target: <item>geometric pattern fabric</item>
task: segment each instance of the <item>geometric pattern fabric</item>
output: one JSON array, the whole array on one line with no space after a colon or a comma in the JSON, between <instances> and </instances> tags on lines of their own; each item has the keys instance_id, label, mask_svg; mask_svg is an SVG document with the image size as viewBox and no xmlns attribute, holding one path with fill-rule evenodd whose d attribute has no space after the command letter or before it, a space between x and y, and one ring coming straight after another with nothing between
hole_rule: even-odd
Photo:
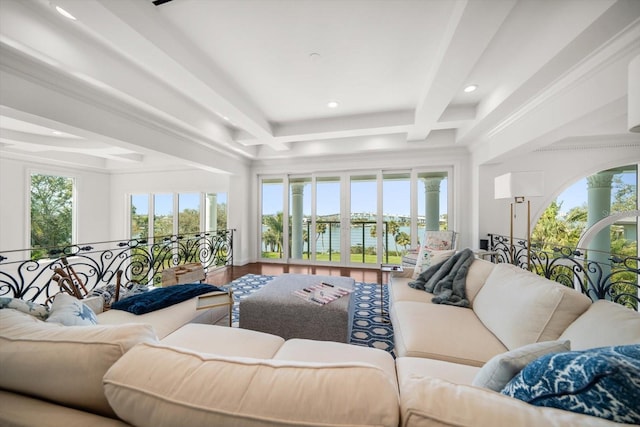
<instances>
[{"instance_id":1,"label":"geometric pattern fabric","mask_svg":"<svg viewBox=\"0 0 640 427\"><path fill-rule=\"evenodd\" d=\"M372 347L387 351L395 357L393 339L393 329L388 316L389 311L387 286L381 286L375 283L367 283L355 282L354 291L351 297L354 298L355 307L351 339L350 344ZM247 274L225 285L232 289L234 301L232 312L232 327L238 327L240 314L239 307L240 300L245 298L275 278L276 276ZM384 316L381 316L380 297L381 290L383 294L383 307Z\"/></svg>"}]
</instances>

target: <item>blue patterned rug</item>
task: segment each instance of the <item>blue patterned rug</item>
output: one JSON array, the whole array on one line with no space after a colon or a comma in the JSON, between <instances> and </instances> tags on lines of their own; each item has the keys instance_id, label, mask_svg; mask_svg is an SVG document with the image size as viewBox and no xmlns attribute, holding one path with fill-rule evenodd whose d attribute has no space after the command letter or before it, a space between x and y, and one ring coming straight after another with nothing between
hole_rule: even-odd
<instances>
[{"instance_id":1,"label":"blue patterned rug","mask_svg":"<svg viewBox=\"0 0 640 427\"><path fill-rule=\"evenodd\" d=\"M355 310L352 329L351 344L373 347L385 350L394 355L393 348L393 329L390 323L386 323L382 320L388 320L388 293L387 286L381 286L377 284L356 282L354 292L352 296L355 300ZM232 327L238 327L240 314L239 307L239 301L259 289L274 278L274 276L247 274L227 284L233 289L234 303L232 313ZM380 307L380 293L382 289L385 316L381 318Z\"/></svg>"}]
</instances>

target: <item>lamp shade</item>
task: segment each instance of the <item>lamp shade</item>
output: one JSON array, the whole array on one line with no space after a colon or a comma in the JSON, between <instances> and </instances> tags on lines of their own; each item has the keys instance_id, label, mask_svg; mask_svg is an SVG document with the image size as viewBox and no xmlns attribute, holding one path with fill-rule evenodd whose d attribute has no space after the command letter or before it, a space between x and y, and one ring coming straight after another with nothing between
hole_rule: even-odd
<instances>
[{"instance_id":1,"label":"lamp shade","mask_svg":"<svg viewBox=\"0 0 640 427\"><path fill-rule=\"evenodd\" d=\"M522 197L539 197L544 195L544 174L540 171L534 171L532 172L512 172L496 177L494 183L494 199L500 199Z\"/></svg>"}]
</instances>

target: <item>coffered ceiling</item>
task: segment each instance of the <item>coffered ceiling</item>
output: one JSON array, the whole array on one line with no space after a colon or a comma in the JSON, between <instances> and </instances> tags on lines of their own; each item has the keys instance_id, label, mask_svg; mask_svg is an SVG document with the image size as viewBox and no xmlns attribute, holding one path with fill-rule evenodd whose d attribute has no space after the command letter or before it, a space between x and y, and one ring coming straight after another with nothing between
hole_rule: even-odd
<instances>
[{"instance_id":1,"label":"coffered ceiling","mask_svg":"<svg viewBox=\"0 0 640 427\"><path fill-rule=\"evenodd\" d=\"M223 170L226 159L245 161L341 154L404 152L429 149L472 151L487 163L575 139L638 140L626 130L626 100L629 60L640 53L640 1L627 0L174 0L162 3L145 0L0 0L0 155L38 157L105 170L189 165ZM58 14L56 5L69 12L76 20ZM472 83L478 90L464 92Z\"/></svg>"}]
</instances>

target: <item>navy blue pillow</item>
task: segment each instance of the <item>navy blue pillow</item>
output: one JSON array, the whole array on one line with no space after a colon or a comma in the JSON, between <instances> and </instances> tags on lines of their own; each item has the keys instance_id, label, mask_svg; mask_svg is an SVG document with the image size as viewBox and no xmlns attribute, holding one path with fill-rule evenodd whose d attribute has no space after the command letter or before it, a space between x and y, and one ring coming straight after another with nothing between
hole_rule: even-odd
<instances>
[{"instance_id":1,"label":"navy blue pillow","mask_svg":"<svg viewBox=\"0 0 640 427\"><path fill-rule=\"evenodd\" d=\"M551 407L603 418L620 423L640 424L640 345L627 345L551 354L543 356L530 363L504 387L501 393L537 406Z\"/></svg>"}]
</instances>

